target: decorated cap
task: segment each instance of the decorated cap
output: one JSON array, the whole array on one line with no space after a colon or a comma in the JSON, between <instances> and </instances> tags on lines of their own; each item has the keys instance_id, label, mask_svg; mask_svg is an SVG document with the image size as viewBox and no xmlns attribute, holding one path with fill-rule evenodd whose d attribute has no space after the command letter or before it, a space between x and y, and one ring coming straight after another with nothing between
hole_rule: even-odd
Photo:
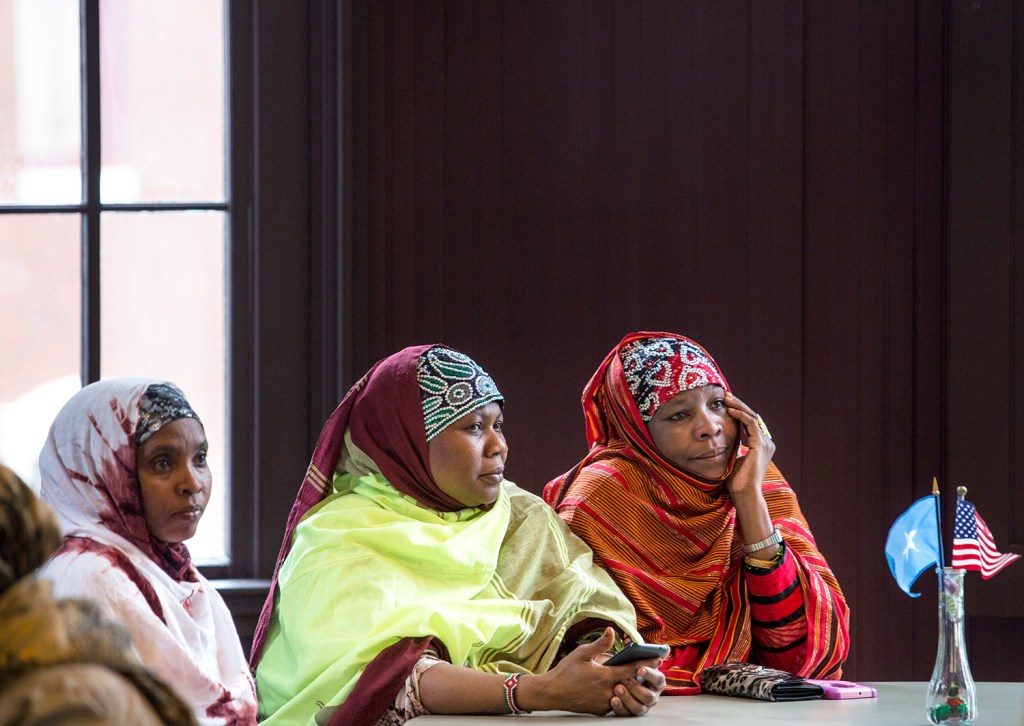
<instances>
[{"instance_id":1,"label":"decorated cap","mask_svg":"<svg viewBox=\"0 0 1024 726\"><path fill-rule=\"evenodd\" d=\"M154 384L149 386L139 401L139 419L135 434L136 446L140 446L148 439L166 425L181 418L191 418L201 423L199 418L185 398L183 393L172 386L165 384Z\"/></svg>"},{"instance_id":2,"label":"decorated cap","mask_svg":"<svg viewBox=\"0 0 1024 726\"><path fill-rule=\"evenodd\" d=\"M474 361L466 355L445 347L434 346L419 357L417 364L417 379L420 391L427 442L458 419L479 407L491 402L503 403L503 398L491 377Z\"/></svg>"},{"instance_id":3,"label":"decorated cap","mask_svg":"<svg viewBox=\"0 0 1024 726\"><path fill-rule=\"evenodd\" d=\"M704 349L692 341L673 337L643 338L625 345L619 353L626 380L643 421L650 421L659 407L682 392L708 385L716 385L729 389L717 365Z\"/></svg>"}]
</instances>

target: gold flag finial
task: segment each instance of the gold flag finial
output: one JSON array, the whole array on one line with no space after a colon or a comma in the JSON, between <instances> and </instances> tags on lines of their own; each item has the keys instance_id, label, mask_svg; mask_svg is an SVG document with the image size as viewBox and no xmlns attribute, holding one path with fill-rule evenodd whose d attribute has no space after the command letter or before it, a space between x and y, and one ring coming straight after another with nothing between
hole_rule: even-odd
<instances>
[{"instance_id":1,"label":"gold flag finial","mask_svg":"<svg viewBox=\"0 0 1024 726\"><path fill-rule=\"evenodd\" d=\"M939 488L936 477L933 477L933 481L932 492L933 495L938 496L940 492L939 493Z\"/></svg>"},{"instance_id":2,"label":"gold flag finial","mask_svg":"<svg viewBox=\"0 0 1024 726\"><path fill-rule=\"evenodd\" d=\"M963 501L965 497L967 492L967 488L961 485L957 487L957 495L959 500Z\"/></svg>"}]
</instances>

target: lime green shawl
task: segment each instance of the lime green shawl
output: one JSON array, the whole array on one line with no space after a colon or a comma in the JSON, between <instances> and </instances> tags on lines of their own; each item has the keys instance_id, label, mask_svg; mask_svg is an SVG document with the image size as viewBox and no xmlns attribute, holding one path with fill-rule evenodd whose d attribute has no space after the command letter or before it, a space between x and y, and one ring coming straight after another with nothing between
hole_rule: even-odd
<instances>
[{"instance_id":1,"label":"lime green shawl","mask_svg":"<svg viewBox=\"0 0 1024 726\"><path fill-rule=\"evenodd\" d=\"M279 572L278 591L265 647L256 672L261 715L270 723L310 723L318 710L343 703L366 668L384 649L405 638L433 636L443 644L450 662L493 672L544 672L554 663L572 626L612 624L638 642L633 608L607 575L592 563L592 553L539 498L506 481L498 500L488 511L473 508L444 514L424 507L392 488L378 472L364 470L363 476L347 473L335 474L333 493L307 513L296 529L291 550ZM389 702L397 693L381 694Z\"/></svg>"}]
</instances>

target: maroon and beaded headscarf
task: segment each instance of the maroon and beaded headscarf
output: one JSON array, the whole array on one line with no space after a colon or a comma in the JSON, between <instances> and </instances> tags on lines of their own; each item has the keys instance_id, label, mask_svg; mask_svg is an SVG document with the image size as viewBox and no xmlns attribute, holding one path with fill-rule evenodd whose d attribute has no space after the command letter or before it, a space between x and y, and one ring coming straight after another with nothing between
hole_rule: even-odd
<instances>
[{"instance_id":1,"label":"maroon and beaded headscarf","mask_svg":"<svg viewBox=\"0 0 1024 726\"><path fill-rule=\"evenodd\" d=\"M440 489L434 481L429 466L428 440L466 413L490 402L503 403L503 398L489 375L471 358L445 345L436 344L408 347L377 362L348 392L325 424L289 515L270 590L255 631L250 665L255 668L261 656L273 609L278 571L290 552L294 530L307 511L332 493L332 477L347 432L355 446L372 460L392 487L426 507L443 512L457 511L466 507Z\"/></svg>"}]
</instances>

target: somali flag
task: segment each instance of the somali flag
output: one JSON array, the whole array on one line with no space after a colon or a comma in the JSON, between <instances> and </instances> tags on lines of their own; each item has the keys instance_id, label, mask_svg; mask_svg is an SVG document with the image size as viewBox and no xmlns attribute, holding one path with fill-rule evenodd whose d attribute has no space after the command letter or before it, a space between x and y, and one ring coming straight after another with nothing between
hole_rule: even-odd
<instances>
[{"instance_id":1,"label":"somali flag","mask_svg":"<svg viewBox=\"0 0 1024 726\"><path fill-rule=\"evenodd\" d=\"M921 573L933 565L938 565L942 560L938 542L938 527L935 496L926 496L913 503L905 512L898 517L890 529L885 548L886 557L891 571L900 588L912 597L919 597L920 593L912 593L910 589Z\"/></svg>"}]
</instances>

